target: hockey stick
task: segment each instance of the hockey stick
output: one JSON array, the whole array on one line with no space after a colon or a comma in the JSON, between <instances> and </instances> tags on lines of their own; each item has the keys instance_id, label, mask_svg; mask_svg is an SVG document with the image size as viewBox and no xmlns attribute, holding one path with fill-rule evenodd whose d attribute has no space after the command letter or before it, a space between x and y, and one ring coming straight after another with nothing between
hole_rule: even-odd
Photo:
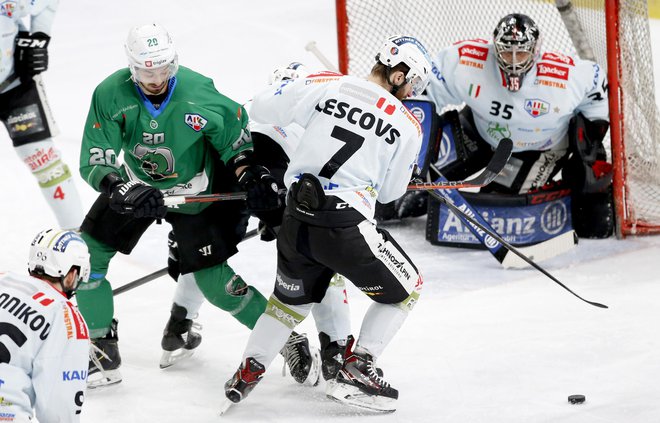
<instances>
[{"instance_id":1,"label":"hockey stick","mask_svg":"<svg viewBox=\"0 0 660 423\"><path fill-rule=\"evenodd\" d=\"M475 177L467 180L452 181L428 182L417 183L408 185L408 191L419 190L456 189L461 188L480 188L486 186L495 179L504 168L511 154L513 145L511 139L507 138L503 138L499 143L495 151L486 168L479 174Z\"/></svg>"},{"instance_id":2,"label":"hockey stick","mask_svg":"<svg viewBox=\"0 0 660 423\"><path fill-rule=\"evenodd\" d=\"M213 202L231 200L244 200L248 197L246 192L233 192L231 193L209 194L190 196L168 196L164 198L164 202L165 206L182 205L180 204L196 203Z\"/></svg>"},{"instance_id":3,"label":"hockey stick","mask_svg":"<svg viewBox=\"0 0 660 423\"><path fill-rule=\"evenodd\" d=\"M113 296L118 295L122 293L130 290L166 275L168 272L168 268L166 267L152 273L114 289L112 290ZM240 242L242 242L252 238L259 234L259 230L255 228L247 232L244 237Z\"/></svg>"},{"instance_id":4,"label":"hockey stick","mask_svg":"<svg viewBox=\"0 0 660 423\"><path fill-rule=\"evenodd\" d=\"M13 82L19 78L19 76L15 74L10 74L0 85L0 93L5 90L5 88L12 84Z\"/></svg>"},{"instance_id":5,"label":"hockey stick","mask_svg":"<svg viewBox=\"0 0 660 423\"><path fill-rule=\"evenodd\" d=\"M563 234L527 247L518 247L521 252L536 261L541 261L555 256L565 252L574 247L577 243L577 236L574 231L569 231ZM459 214L459 217L464 224L504 268L525 268L529 265L514 254L513 254L494 239L490 237L476 226L472 225ZM462 195L459 191L447 191L441 190L437 192L465 213L469 214L482 225L491 231L495 231L492 227ZM440 171L433 165L429 166L438 176L438 181L441 183L445 180Z\"/></svg>"},{"instance_id":6,"label":"hockey stick","mask_svg":"<svg viewBox=\"0 0 660 423\"><path fill-rule=\"evenodd\" d=\"M304 48L314 54L317 58L326 68L326 69L336 73L340 73L336 66L332 64L326 56L322 54L320 50L317 46L315 41L310 41Z\"/></svg>"},{"instance_id":7,"label":"hockey stick","mask_svg":"<svg viewBox=\"0 0 660 423\"><path fill-rule=\"evenodd\" d=\"M548 272L528 257L523 254L492 230L490 230L480 223L472 216L462 210L453 204L442 195L434 191L430 191L430 194L439 201L446 205L450 209L459 216L460 216L478 228L497 241L509 251L515 254L527 263L545 275L566 290L581 300L596 307L603 308L608 308L606 305L599 303L587 300L577 294Z\"/></svg>"}]
</instances>

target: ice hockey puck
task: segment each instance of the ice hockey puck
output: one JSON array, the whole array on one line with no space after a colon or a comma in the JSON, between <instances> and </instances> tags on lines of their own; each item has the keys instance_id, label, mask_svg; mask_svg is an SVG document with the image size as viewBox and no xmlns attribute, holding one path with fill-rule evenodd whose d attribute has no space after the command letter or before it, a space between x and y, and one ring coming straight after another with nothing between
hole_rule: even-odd
<instances>
[{"instance_id":1,"label":"ice hockey puck","mask_svg":"<svg viewBox=\"0 0 660 423\"><path fill-rule=\"evenodd\" d=\"M580 395L579 394L575 395L571 395L568 397L568 401L572 404L581 404L585 402L586 397L584 395Z\"/></svg>"}]
</instances>

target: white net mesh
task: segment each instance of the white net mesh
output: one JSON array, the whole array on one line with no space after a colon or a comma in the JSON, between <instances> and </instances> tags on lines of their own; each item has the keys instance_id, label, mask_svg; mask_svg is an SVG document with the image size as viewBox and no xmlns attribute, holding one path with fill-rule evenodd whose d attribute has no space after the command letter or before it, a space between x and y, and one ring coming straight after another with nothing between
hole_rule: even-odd
<instances>
[{"instance_id":1,"label":"white net mesh","mask_svg":"<svg viewBox=\"0 0 660 423\"><path fill-rule=\"evenodd\" d=\"M348 73L366 77L374 62L374 54L384 39L396 33L405 33L417 37L428 49L431 54L459 40L481 38L490 40L496 24L504 15L515 12L527 14L538 24L542 33L544 50L557 50L567 54L589 58L582 48L579 55L554 1L532 0L406 0L346 0L346 12L348 20ZM619 7L621 63L621 85L623 101L625 162L627 162L625 181L625 218L632 234L636 230L635 225L654 226L660 228L660 141L655 138L660 135L660 117L655 102L647 2L643 0L619 0ZM607 70L606 26L604 0L573 0L573 9L587 42L599 64Z\"/></svg>"}]
</instances>

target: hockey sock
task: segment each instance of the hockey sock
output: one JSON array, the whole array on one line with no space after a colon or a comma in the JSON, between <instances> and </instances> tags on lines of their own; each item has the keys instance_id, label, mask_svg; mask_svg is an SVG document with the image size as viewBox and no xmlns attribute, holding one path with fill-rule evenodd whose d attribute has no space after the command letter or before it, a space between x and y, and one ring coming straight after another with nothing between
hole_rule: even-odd
<instances>
[{"instance_id":1,"label":"hockey sock","mask_svg":"<svg viewBox=\"0 0 660 423\"><path fill-rule=\"evenodd\" d=\"M194 272L194 275L197 285L207 300L217 307L228 312L241 323L251 329L254 327L259 317L264 311L266 307L266 298L255 288L246 284L240 276L236 275L232 268L226 262L220 265Z\"/></svg>"},{"instance_id":2,"label":"hockey sock","mask_svg":"<svg viewBox=\"0 0 660 423\"><path fill-rule=\"evenodd\" d=\"M91 338L97 338L102 337L109 332L114 312L114 307L112 289L110 284L105 277L107 273L109 262L116 252L106 245L98 241L86 233L82 232L81 236L85 241L88 246L90 254L91 271L89 282L81 283L78 289L76 295L77 302L79 309L88 325Z\"/></svg>"},{"instance_id":3,"label":"hockey sock","mask_svg":"<svg viewBox=\"0 0 660 423\"><path fill-rule=\"evenodd\" d=\"M367 350L372 356L376 357L380 356L385 348L393 338L409 314L406 309L395 304L389 304L373 303L369 308L363 320L357 345L362 348Z\"/></svg>"},{"instance_id":4,"label":"hockey sock","mask_svg":"<svg viewBox=\"0 0 660 423\"><path fill-rule=\"evenodd\" d=\"M52 139L48 139L15 147L17 154L28 167L37 180L46 201L55 215L59 226L64 229L78 229L83 221L84 215L79 194L75 185L69 168L61 159L59 151L55 149Z\"/></svg>"},{"instance_id":5,"label":"hockey sock","mask_svg":"<svg viewBox=\"0 0 660 423\"><path fill-rule=\"evenodd\" d=\"M342 340L346 340L351 333L350 314L350 309L346 294L345 280L342 275L336 274L332 279L328 288L322 301L313 305L312 312L316 326L318 332L322 332L329 336L330 342Z\"/></svg>"},{"instance_id":6,"label":"hockey sock","mask_svg":"<svg viewBox=\"0 0 660 423\"><path fill-rule=\"evenodd\" d=\"M247 345L243 355L243 361L248 357L253 357L267 368L276 356L277 356L291 334L295 326L303 320L309 313L312 307L312 304L294 306L283 303L271 296L268 302L266 312L261 315L256 324L251 334Z\"/></svg>"}]
</instances>

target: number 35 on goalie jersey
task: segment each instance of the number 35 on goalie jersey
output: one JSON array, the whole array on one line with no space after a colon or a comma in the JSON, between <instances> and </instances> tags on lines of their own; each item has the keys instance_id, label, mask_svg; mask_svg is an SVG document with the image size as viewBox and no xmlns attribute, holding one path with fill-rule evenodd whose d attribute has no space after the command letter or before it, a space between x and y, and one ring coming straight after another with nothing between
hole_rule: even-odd
<instances>
[{"instance_id":1,"label":"number 35 on goalie jersey","mask_svg":"<svg viewBox=\"0 0 660 423\"><path fill-rule=\"evenodd\" d=\"M609 120L607 97L607 82L604 70L596 63L555 52L542 52L532 68L524 77L519 91L512 92L507 89L501 72L497 64L494 46L483 40L461 41L439 52L434 61L431 82L427 91L439 110L448 105L460 105L464 103L472 109L476 128L481 136L494 148L502 138L507 137L513 139L514 151L566 149L569 120L580 111L588 119Z\"/></svg>"},{"instance_id":2,"label":"number 35 on goalie jersey","mask_svg":"<svg viewBox=\"0 0 660 423\"><path fill-rule=\"evenodd\" d=\"M303 173L311 173L318 176L327 194L339 197L361 213L368 219L373 219L376 200L385 203L394 200L404 194L411 175L421 143L422 130L420 124L401 102L377 84L359 78L326 72L294 80L288 80L255 96L251 109L251 115L255 120L285 126L295 122L305 129L297 149L293 153L284 181L289 186Z\"/></svg>"}]
</instances>

